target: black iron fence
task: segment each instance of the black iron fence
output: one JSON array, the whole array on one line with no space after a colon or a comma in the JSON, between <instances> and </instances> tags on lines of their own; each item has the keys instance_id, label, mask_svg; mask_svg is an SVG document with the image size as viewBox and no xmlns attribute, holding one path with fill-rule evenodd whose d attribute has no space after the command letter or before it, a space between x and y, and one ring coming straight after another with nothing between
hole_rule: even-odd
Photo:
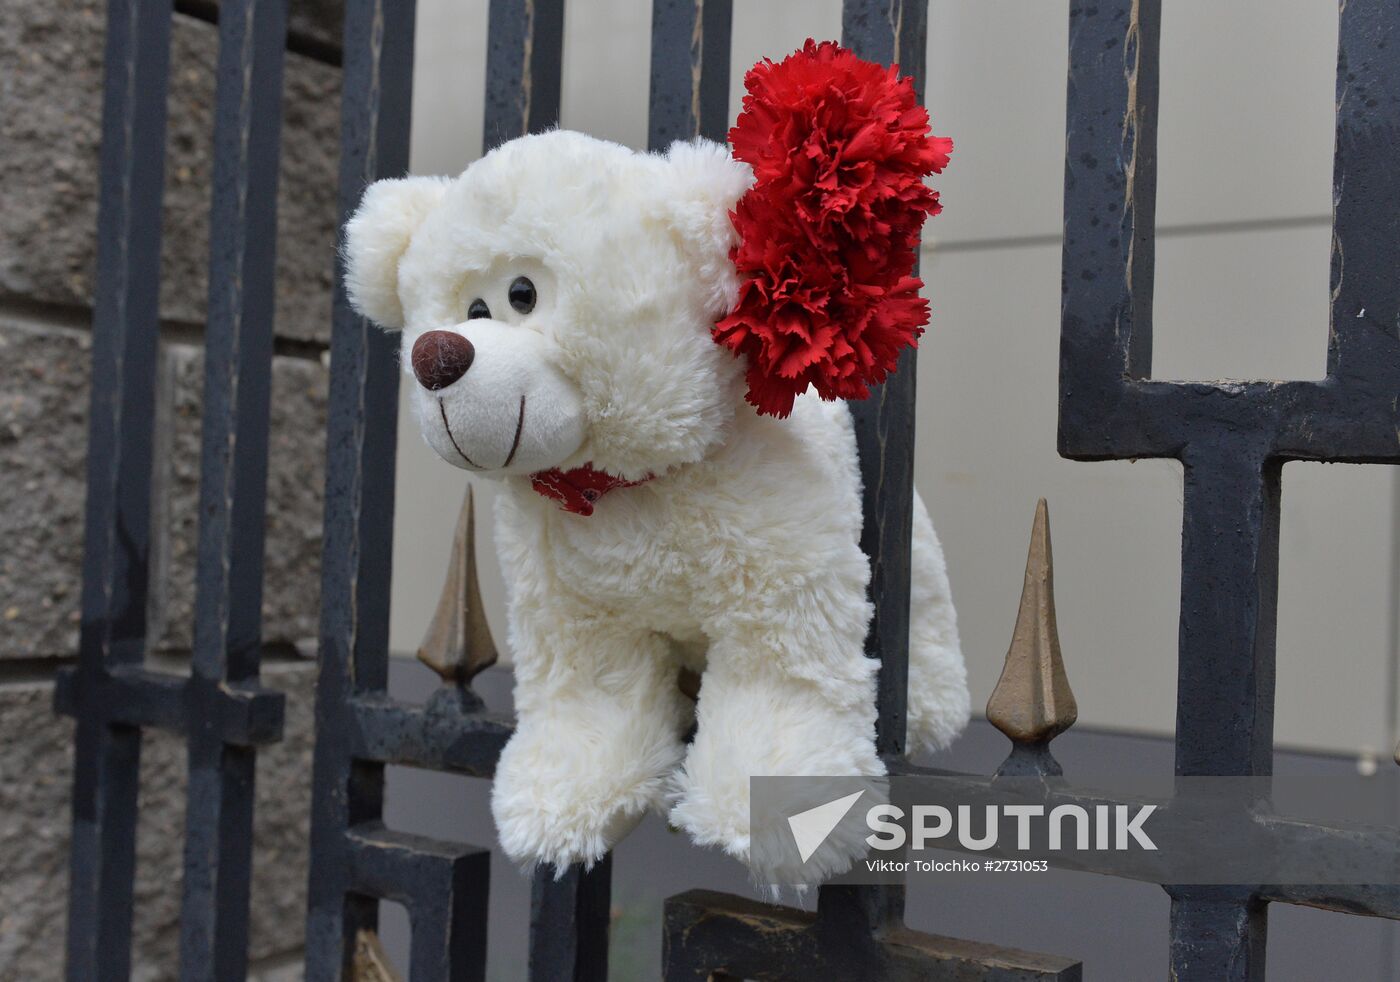
<instances>
[{"instance_id":1,"label":"black iron fence","mask_svg":"<svg viewBox=\"0 0 1400 982\"><path fill-rule=\"evenodd\" d=\"M1079 460L1173 457L1184 464L1184 497L1175 769L1182 775L1269 775L1272 768L1279 525L1282 466L1288 460L1400 463L1400 276L1400 167L1395 153L1400 121L1400 8L1376 0L1340 2L1331 291L1327 376L1320 381L1170 382L1150 379L1160 2L1075 3L1071 15L1061 358L1060 451ZM1400 915L1400 888L1349 889L1246 885L1235 888L1171 887L1171 963L1178 976L1205 979L1263 979L1268 901L1281 901L1389 917Z\"/></svg>"},{"instance_id":2,"label":"black iron fence","mask_svg":"<svg viewBox=\"0 0 1400 982\"><path fill-rule=\"evenodd\" d=\"M67 965L72 979L121 979L129 974L141 729L153 726L181 733L187 740L189 760L180 957L184 977L233 979L246 977L255 747L281 738L283 697L258 686L278 160L286 4L254 1L225 5L220 16L209 302L194 655L188 678L144 669L150 561L151 485L166 97L172 4L119 0L110 5L106 53L101 178L82 613L78 666L59 677L56 705L77 718Z\"/></svg>"},{"instance_id":3,"label":"black iron fence","mask_svg":"<svg viewBox=\"0 0 1400 982\"><path fill-rule=\"evenodd\" d=\"M77 718L68 976L79 981L129 977L137 781L143 727L183 733L191 763L183 888L181 974L190 980L245 978L255 747L280 738L282 697L257 685L280 97L287 0L221 0L195 653L188 679L144 669L160 231L171 0L109 0L98 265L92 398L80 660L58 687L57 706ZM1313 382L1177 383L1149 379L1159 0L1076 0L1071 9L1061 382L1061 453L1076 459L1175 456L1186 468L1176 761L1181 775L1270 773L1279 497L1284 460L1400 461L1400 276L1396 276L1400 226L1400 9L1377 0L1341 4L1332 311L1327 378ZM410 912L413 980L483 978L489 852L399 833L383 826L384 766L399 763L488 779L512 723L490 715L468 687L447 685L424 706L397 703L386 694L398 341L353 314L338 286L332 340L321 633L306 971L312 981L348 976L356 938L375 929L379 899L401 902ZM1079 978L1078 963L917 934L904 928L901 887L825 887L813 914L697 891L667 901L665 969L667 979ZM855 410L866 487L864 547L872 559L876 613L867 653L881 660L879 748L896 768L904 746L915 371L911 350L893 380ZM348 215L368 182L407 171L414 22L414 0L346 0L339 206ZM1170 887L1173 978L1263 979L1266 903L1280 901L1400 918L1400 887ZM697 132L721 140L727 125L731 0L654 0L649 140L654 147ZM559 110L564 0L491 0L485 134L488 145L554 124ZM610 866L536 878L530 928L533 979L594 980L606 976ZM894 61L921 80L927 29L926 0L845 0L842 40L867 59ZM1007 768L1050 773L1054 719L1019 735Z\"/></svg>"}]
</instances>

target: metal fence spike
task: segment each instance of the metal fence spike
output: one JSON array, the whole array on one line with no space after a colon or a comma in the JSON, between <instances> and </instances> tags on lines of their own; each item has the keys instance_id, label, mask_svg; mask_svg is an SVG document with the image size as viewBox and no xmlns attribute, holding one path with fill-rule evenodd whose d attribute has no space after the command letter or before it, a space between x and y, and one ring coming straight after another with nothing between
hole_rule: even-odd
<instances>
[{"instance_id":1,"label":"metal fence spike","mask_svg":"<svg viewBox=\"0 0 1400 982\"><path fill-rule=\"evenodd\" d=\"M475 556L474 509L474 491L469 485L458 519L445 581L434 615L417 653L418 659L439 674L445 682L466 686L477 673L498 662L498 655L490 631L480 593Z\"/></svg>"},{"instance_id":2,"label":"metal fence spike","mask_svg":"<svg viewBox=\"0 0 1400 982\"><path fill-rule=\"evenodd\" d=\"M1057 632L1053 588L1053 565L1047 503L1042 497L1037 504L1018 615L1012 639L999 680L987 704L986 718L1016 744L1045 743L1072 726L1077 717L1077 705L1066 675Z\"/></svg>"}]
</instances>

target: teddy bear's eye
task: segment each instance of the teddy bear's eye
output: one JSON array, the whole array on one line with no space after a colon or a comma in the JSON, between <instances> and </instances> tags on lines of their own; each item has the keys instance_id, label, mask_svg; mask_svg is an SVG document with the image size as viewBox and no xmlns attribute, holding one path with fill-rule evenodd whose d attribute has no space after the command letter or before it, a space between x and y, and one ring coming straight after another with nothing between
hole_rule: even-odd
<instances>
[{"instance_id":1,"label":"teddy bear's eye","mask_svg":"<svg viewBox=\"0 0 1400 982\"><path fill-rule=\"evenodd\" d=\"M537 299L535 286L531 280L524 276L519 276L513 280L509 287L508 298L513 309L522 314L528 314L533 310Z\"/></svg>"},{"instance_id":2,"label":"teddy bear's eye","mask_svg":"<svg viewBox=\"0 0 1400 982\"><path fill-rule=\"evenodd\" d=\"M480 298L475 298L468 307L467 318L469 320L474 319L489 318L491 317L490 309L484 300Z\"/></svg>"}]
</instances>

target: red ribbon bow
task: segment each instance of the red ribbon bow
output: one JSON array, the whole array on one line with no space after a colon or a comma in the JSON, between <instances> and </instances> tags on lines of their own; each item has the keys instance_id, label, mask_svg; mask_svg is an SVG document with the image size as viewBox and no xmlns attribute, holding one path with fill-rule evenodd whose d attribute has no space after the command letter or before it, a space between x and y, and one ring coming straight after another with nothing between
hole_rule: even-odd
<instances>
[{"instance_id":1,"label":"red ribbon bow","mask_svg":"<svg viewBox=\"0 0 1400 982\"><path fill-rule=\"evenodd\" d=\"M566 511L586 517L593 513L595 504L602 496L615 489L636 486L651 480L652 475L636 480L629 480L594 469L589 463L579 467L564 471L556 468L531 474L532 487L538 493L555 501Z\"/></svg>"}]
</instances>

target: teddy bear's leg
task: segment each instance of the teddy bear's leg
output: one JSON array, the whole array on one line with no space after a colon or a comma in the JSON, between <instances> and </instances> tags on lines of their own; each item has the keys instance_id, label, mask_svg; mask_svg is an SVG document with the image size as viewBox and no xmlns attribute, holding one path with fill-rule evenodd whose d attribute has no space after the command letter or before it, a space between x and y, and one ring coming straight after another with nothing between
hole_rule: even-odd
<instances>
[{"instance_id":1,"label":"teddy bear's leg","mask_svg":"<svg viewBox=\"0 0 1400 982\"><path fill-rule=\"evenodd\" d=\"M965 668L943 551L923 501L915 494L911 559L911 591L908 702L908 746L911 752L939 749L949 744L966 725L971 711Z\"/></svg>"},{"instance_id":2,"label":"teddy bear's leg","mask_svg":"<svg viewBox=\"0 0 1400 982\"><path fill-rule=\"evenodd\" d=\"M663 806L670 776L684 755L682 737L691 718L691 705L677 687L678 665L667 640L651 632L629 629L600 618L552 617L553 626L517 625L517 641L525 644L516 659L516 729L497 763L491 803L503 849L515 861L527 864L550 863L561 872L572 863L595 863L649 811Z\"/></svg>"},{"instance_id":3,"label":"teddy bear's leg","mask_svg":"<svg viewBox=\"0 0 1400 982\"><path fill-rule=\"evenodd\" d=\"M794 609L785 626L804 620L811 629L778 632L751 626L741 636L712 640L697 707L697 732L677 781L678 799L670 814L672 823L687 830L697 844L718 846L742 861L750 862L750 777L775 775L878 776L886 773L875 747L875 663L862 655L863 616L844 632L833 628L814 597L806 617ZM784 641L799 647L805 640L823 647L823 652L784 650ZM773 882L802 882L771 870L754 869L761 876L773 876Z\"/></svg>"}]
</instances>

